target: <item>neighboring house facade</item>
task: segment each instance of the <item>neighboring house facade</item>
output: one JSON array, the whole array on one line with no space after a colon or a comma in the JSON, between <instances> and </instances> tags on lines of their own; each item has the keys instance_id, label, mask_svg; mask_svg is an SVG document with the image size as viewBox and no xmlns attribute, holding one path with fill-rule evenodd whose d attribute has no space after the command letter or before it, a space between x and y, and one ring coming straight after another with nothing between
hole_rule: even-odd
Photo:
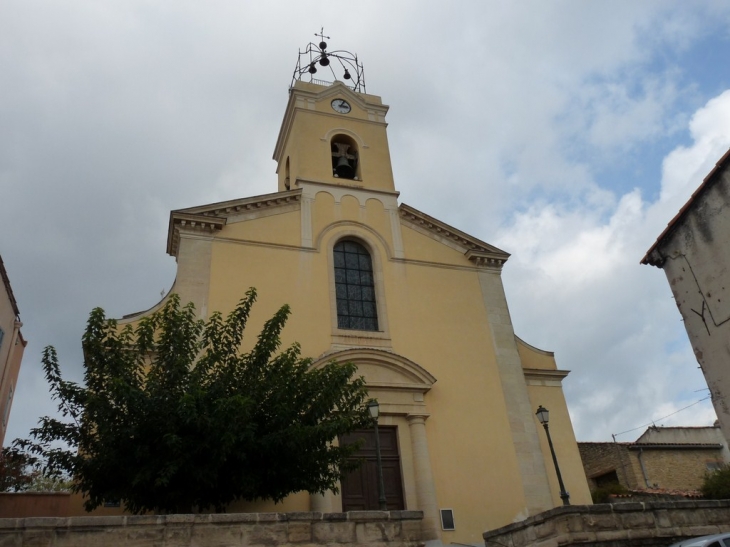
<instances>
[{"instance_id":1,"label":"neighboring house facade","mask_svg":"<svg viewBox=\"0 0 730 547\"><path fill-rule=\"evenodd\" d=\"M0 436L0 444L4 443L5 432L7 428L24 350L27 343L24 339L20 330L22 326L18 308L2 258L0 256L0 278L2 282L0 289L0 411L2 411L2 426Z\"/></svg>"},{"instance_id":2,"label":"neighboring house facade","mask_svg":"<svg viewBox=\"0 0 730 547\"><path fill-rule=\"evenodd\" d=\"M177 260L177 276L172 290L207 318L215 309L227 315L251 285L260 295L247 324L252 334L285 302L293 312L283 334L284 346L297 341L317 367L332 359L355 362L379 406L388 509L423 510L424 524L437 541L482 544L482 533L562 504L545 433L534 415L539 404L551 410L550 429L566 487L576 505L591 502L561 383L568 373L557 368L553 354L530 346L514 335L501 277L508 253L400 202L391 167L385 117L388 109L378 96L357 92L338 81L320 84L296 80L290 92L274 155L278 168L278 189L274 193L171 211L167 250ZM235 504L230 511L340 511L377 508L374 476L359 476L346 480L339 495L294 494L278 505L269 502ZM149 310L123 318L119 324L133 324L164 305L167 297ZM358 432L366 439L363 455L368 461L359 473L367 473L373 457L367 432Z\"/></svg>"},{"instance_id":3,"label":"neighboring house facade","mask_svg":"<svg viewBox=\"0 0 730 547\"><path fill-rule=\"evenodd\" d=\"M680 312L696 357L709 387L714 407L726 441L730 440L730 343L730 235L730 150L719 161L642 259L641 263L663 268Z\"/></svg>"},{"instance_id":4,"label":"neighboring house facade","mask_svg":"<svg viewBox=\"0 0 730 547\"><path fill-rule=\"evenodd\" d=\"M726 443L719 427L656 427L652 426L634 442L579 442L578 444L585 471L591 490L613 483L618 483L630 490L638 491L642 490L684 492L696 492L701 486L705 473L717 469L728 461Z\"/></svg>"}]
</instances>

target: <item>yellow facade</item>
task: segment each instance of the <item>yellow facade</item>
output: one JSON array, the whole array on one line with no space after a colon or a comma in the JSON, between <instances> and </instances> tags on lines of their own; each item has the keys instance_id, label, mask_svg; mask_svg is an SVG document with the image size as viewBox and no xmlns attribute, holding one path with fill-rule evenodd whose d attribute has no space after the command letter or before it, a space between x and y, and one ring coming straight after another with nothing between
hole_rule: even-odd
<instances>
[{"instance_id":1,"label":"yellow facade","mask_svg":"<svg viewBox=\"0 0 730 547\"><path fill-rule=\"evenodd\" d=\"M314 367L332 358L355 362L381 406L380 425L396 426L404 508L422 510L434 541L480 544L481 533L561 504L553 466L543 431L533 414L540 403L551 410L551 431L572 503L591 503L561 385L566 372L558 371L553 356L526 344L514 336L500 275L508 254L399 202L391 169L385 118L388 109L377 96L355 93L339 81L328 87L298 81L291 91L274 157L278 165L278 192L171 212L168 252L178 259L178 275L171 291L194 303L202 316L231 310L249 287L256 286L259 297L248 323L253 334L284 302L290 305L293 313L283 333L283 343L300 342L304 354L315 359ZM342 240L359 242L371 256L378 330L339 329L333 251ZM312 496L300 492L281 503L239 504L230 510L342 511L340 495ZM357 165L350 178L335 176L337 142L342 142ZM440 509L453 509L455 530L441 530ZM331 108L335 99L347 100L352 109L344 115ZM122 321L135 322L141 317L139 313ZM254 343L252 333L244 343ZM146 313L163 306L164 300Z\"/></svg>"}]
</instances>

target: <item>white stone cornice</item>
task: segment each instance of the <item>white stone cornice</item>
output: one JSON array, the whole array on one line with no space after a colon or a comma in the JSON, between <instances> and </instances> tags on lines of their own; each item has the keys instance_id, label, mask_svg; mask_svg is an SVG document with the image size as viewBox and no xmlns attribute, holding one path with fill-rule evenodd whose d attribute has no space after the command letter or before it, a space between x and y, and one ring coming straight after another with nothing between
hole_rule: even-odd
<instances>
[{"instance_id":1,"label":"white stone cornice","mask_svg":"<svg viewBox=\"0 0 730 547\"><path fill-rule=\"evenodd\" d=\"M301 190L286 191L199 206L171 211L168 233L167 253L173 256L177 256L180 234L180 230L212 234L221 230L227 223L229 218L238 215L286 206L298 203L301 199Z\"/></svg>"},{"instance_id":2,"label":"white stone cornice","mask_svg":"<svg viewBox=\"0 0 730 547\"><path fill-rule=\"evenodd\" d=\"M181 231L200 234L212 234L220 230L225 226L226 222L225 218L209 217L202 215L197 215L175 212L171 212L170 225L168 236L168 246L167 253L173 256L177 256Z\"/></svg>"},{"instance_id":3,"label":"white stone cornice","mask_svg":"<svg viewBox=\"0 0 730 547\"><path fill-rule=\"evenodd\" d=\"M280 192L243 198L172 211L172 214L182 213L195 214L210 217L227 217L232 214L265 208L286 205L299 201L301 196L301 190L290 190L292 191Z\"/></svg>"},{"instance_id":4,"label":"white stone cornice","mask_svg":"<svg viewBox=\"0 0 730 547\"><path fill-rule=\"evenodd\" d=\"M478 267L500 270L506 261L506 257L492 253L475 250L470 250L465 253L468 260L475 264Z\"/></svg>"},{"instance_id":5,"label":"white stone cornice","mask_svg":"<svg viewBox=\"0 0 730 547\"><path fill-rule=\"evenodd\" d=\"M351 195L357 198L362 207L368 199L375 198L382 202L386 209L390 209L394 207L398 208L397 199L399 196L399 192L368 188L365 184L356 185L348 182L333 183L323 181L298 178L294 183L300 188L298 191L303 191L314 197L318 191L323 190L329 192L334 197L336 202L340 202L342 195ZM314 190L307 190L307 186L318 188Z\"/></svg>"},{"instance_id":6,"label":"white stone cornice","mask_svg":"<svg viewBox=\"0 0 730 547\"><path fill-rule=\"evenodd\" d=\"M557 387L561 387L561 382L571 371L563 370L532 369L526 368L523 371L527 385L539 385Z\"/></svg>"},{"instance_id":7,"label":"white stone cornice","mask_svg":"<svg viewBox=\"0 0 730 547\"><path fill-rule=\"evenodd\" d=\"M469 261L480 267L495 269L500 269L509 257L509 253L471 236L405 204L401 204L399 208L400 217L402 221L419 231L427 233L436 239L447 245L464 253Z\"/></svg>"}]
</instances>

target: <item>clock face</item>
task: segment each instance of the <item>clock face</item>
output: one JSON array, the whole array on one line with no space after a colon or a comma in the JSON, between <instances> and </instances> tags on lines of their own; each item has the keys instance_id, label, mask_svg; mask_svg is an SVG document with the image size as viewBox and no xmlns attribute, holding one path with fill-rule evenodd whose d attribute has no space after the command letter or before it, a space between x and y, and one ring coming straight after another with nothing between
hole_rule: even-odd
<instances>
[{"instance_id":1,"label":"clock face","mask_svg":"<svg viewBox=\"0 0 730 547\"><path fill-rule=\"evenodd\" d=\"M351 107L348 102L342 99L336 99L331 102L332 109L339 113L346 114L351 111Z\"/></svg>"}]
</instances>

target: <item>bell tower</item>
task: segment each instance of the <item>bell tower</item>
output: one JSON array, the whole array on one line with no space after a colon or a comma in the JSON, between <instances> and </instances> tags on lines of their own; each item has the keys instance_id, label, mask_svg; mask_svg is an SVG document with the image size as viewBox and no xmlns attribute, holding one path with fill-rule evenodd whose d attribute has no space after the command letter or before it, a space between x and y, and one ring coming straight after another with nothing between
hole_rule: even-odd
<instances>
[{"instance_id":1,"label":"bell tower","mask_svg":"<svg viewBox=\"0 0 730 547\"><path fill-rule=\"evenodd\" d=\"M364 189L391 192L395 190L386 130L387 125L385 118L388 108L379 97L365 93L363 68L356 55L343 50L328 51L323 35L319 44L309 43L304 52L300 51L289 92L289 99L279 134L273 158L277 163L278 191L296 190L302 183L313 182L323 184L352 186Z\"/></svg>"}]
</instances>

